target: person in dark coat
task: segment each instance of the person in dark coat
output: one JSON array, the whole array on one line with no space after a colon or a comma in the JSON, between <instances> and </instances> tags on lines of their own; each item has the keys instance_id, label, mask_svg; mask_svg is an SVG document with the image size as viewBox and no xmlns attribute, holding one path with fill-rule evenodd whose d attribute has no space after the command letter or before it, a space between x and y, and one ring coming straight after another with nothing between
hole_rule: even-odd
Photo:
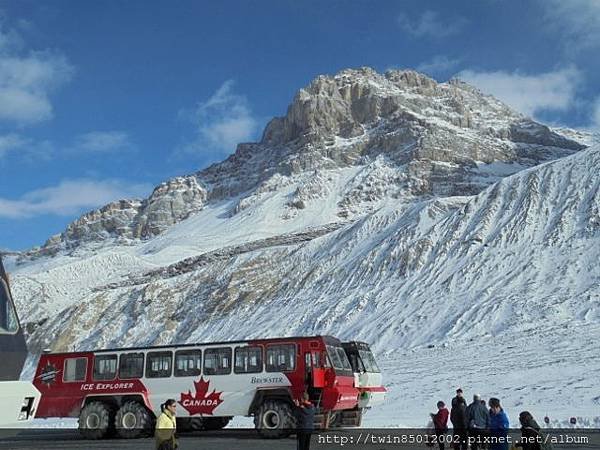
<instances>
[{"instance_id":1,"label":"person in dark coat","mask_svg":"<svg viewBox=\"0 0 600 450\"><path fill-rule=\"evenodd\" d=\"M509 446L506 440L508 433L509 425L509 421L508 417L501 406L499 398L490 398L489 402L490 410L490 437L496 440L490 446L490 450L508 450Z\"/></svg>"},{"instance_id":2,"label":"person in dark coat","mask_svg":"<svg viewBox=\"0 0 600 450\"><path fill-rule=\"evenodd\" d=\"M473 397L473 402L468 406L466 411L468 426L469 439L471 443L471 450L476 450L481 446L480 442L483 442L489 428L490 418L489 412L485 404L481 404L481 397L476 393Z\"/></svg>"},{"instance_id":3,"label":"person in dark coat","mask_svg":"<svg viewBox=\"0 0 600 450\"><path fill-rule=\"evenodd\" d=\"M519 414L519 419L521 426L521 434L522 438L521 442L515 444L516 447L520 447L524 450L541 450L541 443L536 441L540 438L543 439L541 433L541 429L529 411L524 411Z\"/></svg>"},{"instance_id":4,"label":"person in dark coat","mask_svg":"<svg viewBox=\"0 0 600 450\"><path fill-rule=\"evenodd\" d=\"M466 401L463 396L463 392L460 388L456 390L457 395L452 400L452 406L450 414L450 419L453 426L453 435L458 437L458 442L455 441L454 448L458 450L467 450L468 446L468 442L467 427L468 425L466 411L467 406Z\"/></svg>"},{"instance_id":5,"label":"person in dark coat","mask_svg":"<svg viewBox=\"0 0 600 450\"><path fill-rule=\"evenodd\" d=\"M438 413L431 413L430 415L434 424L435 434L440 450L444 450L445 447L444 442L444 437L442 437L448 430L447 422L448 423L449 412L445 405L444 401L438 401L437 403Z\"/></svg>"},{"instance_id":6,"label":"person in dark coat","mask_svg":"<svg viewBox=\"0 0 600 450\"><path fill-rule=\"evenodd\" d=\"M315 411L315 407L310 401L308 393L304 392L301 402L295 399L295 403L297 407L297 450L310 450L310 445L311 435L314 430Z\"/></svg>"}]
</instances>

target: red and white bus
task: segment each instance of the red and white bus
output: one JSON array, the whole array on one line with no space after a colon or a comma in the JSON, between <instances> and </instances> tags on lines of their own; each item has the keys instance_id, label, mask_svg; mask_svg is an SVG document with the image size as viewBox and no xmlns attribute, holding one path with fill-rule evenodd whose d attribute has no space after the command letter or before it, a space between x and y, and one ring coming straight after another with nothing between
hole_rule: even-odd
<instances>
[{"instance_id":1,"label":"red and white bus","mask_svg":"<svg viewBox=\"0 0 600 450\"><path fill-rule=\"evenodd\" d=\"M255 427L262 436L269 438L285 437L296 428L292 402L307 391L317 408L316 425L320 427L360 425L364 409L383 400L385 389L381 384L381 376L371 352L365 343L344 343L354 361L358 361L351 353L359 347L356 354L363 365L354 371L342 342L332 336L311 336L208 343L48 354L40 357L33 383L42 394L35 418L66 417L79 417L79 430L87 438L98 439L115 433L124 438L134 438L151 432L155 419L160 412L160 404L171 397L178 401L178 427L181 431L192 429L219 429L225 427L233 416L253 416ZM373 386L374 380L378 380L379 386Z\"/></svg>"}]
</instances>

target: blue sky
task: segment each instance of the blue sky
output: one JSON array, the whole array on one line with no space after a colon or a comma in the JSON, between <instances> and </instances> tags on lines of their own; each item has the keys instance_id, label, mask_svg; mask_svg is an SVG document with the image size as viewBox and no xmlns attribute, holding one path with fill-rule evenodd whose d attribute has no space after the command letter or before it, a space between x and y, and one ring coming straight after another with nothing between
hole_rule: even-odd
<instances>
[{"instance_id":1,"label":"blue sky","mask_svg":"<svg viewBox=\"0 0 600 450\"><path fill-rule=\"evenodd\" d=\"M600 121L600 0L462 1L190 1L67 1L41 2L25 0L0 3L0 249L23 249L39 245L85 211L122 197L145 196L162 180L196 171L233 153L236 142L257 140L270 117L283 115L294 93L319 74L332 74L346 67L370 66L382 72L390 68L416 68L443 82L457 74L523 112L548 123L597 130Z\"/></svg>"}]
</instances>

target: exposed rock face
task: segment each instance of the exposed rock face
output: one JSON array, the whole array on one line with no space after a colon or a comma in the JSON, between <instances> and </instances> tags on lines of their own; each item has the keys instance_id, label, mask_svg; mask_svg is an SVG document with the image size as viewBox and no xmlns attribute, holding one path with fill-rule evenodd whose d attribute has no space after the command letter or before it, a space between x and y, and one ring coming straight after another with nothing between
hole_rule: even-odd
<instances>
[{"instance_id":1,"label":"exposed rock face","mask_svg":"<svg viewBox=\"0 0 600 450\"><path fill-rule=\"evenodd\" d=\"M348 217L372 209L374 203L389 198L412 200L417 197L473 195L500 178L527 167L570 154L585 147L517 113L497 100L458 80L440 83L418 72L393 70L381 75L368 67L356 70L345 70L334 76L319 76L308 86L297 93L285 116L273 119L266 127L260 142L240 144L235 153L225 160L191 176L175 178L158 186L148 199L118 201L84 215L70 225L65 232L50 239L40 253L52 253L62 248L74 248L83 243L114 239L126 240L146 239L161 233L171 225L202 209L206 203L241 195L241 199L231 213L237 214L265 194L299 179L304 180L288 203L289 211L281 214L289 218L329 191L328 176L323 171L348 167L364 167L362 173L348 186L339 203L339 216ZM486 166L494 163L505 164L500 174Z\"/></svg>"},{"instance_id":2,"label":"exposed rock face","mask_svg":"<svg viewBox=\"0 0 600 450\"><path fill-rule=\"evenodd\" d=\"M127 238L134 238L134 233L131 226L135 221L142 206L143 201L137 200L122 200L108 204L100 209L87 213L69 225L61 237L65 243L75 243L87 240L92 241L105 239L111 235L120 236Z\"/></svg>"},{"instance_id":3,"label":"exposed rock face","mask_svg":"<svg viewBox=\"0 0 600 450\"><path fill-rule=\"evenodd\" d=\"M585 147L517 113L497 100L458 80L440 83L414 71L390 71L383 75L368 68L356 70L345 70L334 76L319 76L306 88L298 92L284 117L275 118L267 125L260 143L240 145L235 153L225 161L198 173L199 177L208 181L213 187L210 198L221 198L249 191L276 173L288 176L308 171L368 164L381 155L388 165L398 172L398 185L391 186L393 192L403 191L405 195L460 195L477 193L495 179L485 182L477 170L477 163L505 162L528 167L563 156Z\"/></svg>"},{"instance_id":4,"label":"exposed rock face","mask_svg":"<svg viewBox=\"0 0 600 450\"><path fill-rule=\"evenodd\" d=\"M173 224L185 219L191 214L202 209L207 199L207 191L194 176L188 177L179 177L160 184L145 202L136 221L135 237L146 238L160 233Z\"/></svg>"},{"instance_id":5,"label":"exposed rock face","mask_svg":"<svg viewBox=\"0 0 600 450\"><path fill-rule=\"evenodd\" d=\"M162 183L156 187L148 199L142 200L122 200L111 203L97 210L90 211L71 223L63 233L51 237L39 251L34 252L38 254L53 254L64 249L68 250L87 242L98 242L115 237L122 244L126 244L129 240L142 239L157 235L170 226L186 218L194 212L201 210L207 200L207 191L201 185L196 177L178 177Z\"/></svg>"}]
</instances>

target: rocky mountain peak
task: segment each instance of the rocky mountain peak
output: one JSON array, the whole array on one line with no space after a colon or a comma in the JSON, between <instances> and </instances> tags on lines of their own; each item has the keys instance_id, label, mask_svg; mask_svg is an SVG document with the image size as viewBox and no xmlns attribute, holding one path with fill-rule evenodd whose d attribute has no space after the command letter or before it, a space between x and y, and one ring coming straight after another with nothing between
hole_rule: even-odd
<instances>
[{"instance_id":1,"label":"rocky mountain peak","mask_svg":"<svg viewBox=\"0 0 600 450\"><path fill-rule=\"evenodd\" d=\"M285 116L273 119L267 126L261 144L271 145L286 144L305 136L316 135L331 135L347 138L359 136L372 124L384 119L393 120L404 114L415 114L419 116L426 112L428 118L438 118L460 127L476 127L491 117L522 119L521 115L511 110L505 105L458 80L447 83L439 83L425 75L412 70L389 70L383 75L370 68L344 70L333 76L320 75L305 88L299 90L289 107ZM481 112L487 113L483 118L477 115Z\"/></svg>"},{"instance_id":2,"label":"rocky mountain peak","mask_svg":"<svg viewBox=\"0 0 600 450\"><path fill-rule=\"evenodd\" d=\"M236 153L223 162L198 173L199 177L213 186L213 194L219 198L236 195L255 188L275 174L290 176L315 170L325 170L368 164L381 156L397 169L411 172L426 182L412 183L423 187L418 192L468 194L479 192L487 183L470 183L468 174L480 163L502 162L529 167L585 147L556 133L545 126L523 116L498 100L459 80L440 83L413 70L391 70L382 75L371 68L346 69L335 75L320 75L296 94L285 116L274 118L266 127L260 143L239 145ZM434 178L447 185L446 175L451 175L462 188L437 187ZM435 177L425 172L436 172Z\"/></svg>"},{"instance_id":3,"label":"rocky mountain peak","mask_svg":"<svg viewBox=\"0 0 600 450\"><path fill-rule=\"evenodd\" d=\"M433 80L422 74L412 71L389 71L383 75L368 67L357 69L344 70L333 76L321 75L316 78L306 87L299 90L289 107L285 116L273 119L266 127L261 143L267 145L276 145L289 143L304 136L317 135L339 136L345 138L357 137L364 132L364 127L384 117L390 116L399 106L398 102L393 100L394 93L412 90L421 95L432 95L438 84Z\"/></svg>"},{"instance_id":4,"label":"rocky mountain peak","mask_svg":"<svg viewBox=\"0 0 600 450\"><path fill-rule=\"evenodd\" d=\"M260 142L240 144L230 157L193 175L162 182L146 200L122 200L86 214L68 226L66 231L50 239L40 251L45 252L116 238L123 242L155 236L200 210L209 202L238 198L231 214L236 214L265 194L290 184L297 186L281 218L293 217L311 201L331 191L328 171L358 169L360 174L339 189L338 214L343 217L364 213L384 198L411 200L417 197L473 195L500 178L540 163L565 156L586 147L518 113L496 99L459 80L440 83L414 70L390 70L383 74L367 67L356 69L346 69L334 75L320 75L295 95L284 116L275 118L267 124Z\"/></svg>"}]
</instances>

